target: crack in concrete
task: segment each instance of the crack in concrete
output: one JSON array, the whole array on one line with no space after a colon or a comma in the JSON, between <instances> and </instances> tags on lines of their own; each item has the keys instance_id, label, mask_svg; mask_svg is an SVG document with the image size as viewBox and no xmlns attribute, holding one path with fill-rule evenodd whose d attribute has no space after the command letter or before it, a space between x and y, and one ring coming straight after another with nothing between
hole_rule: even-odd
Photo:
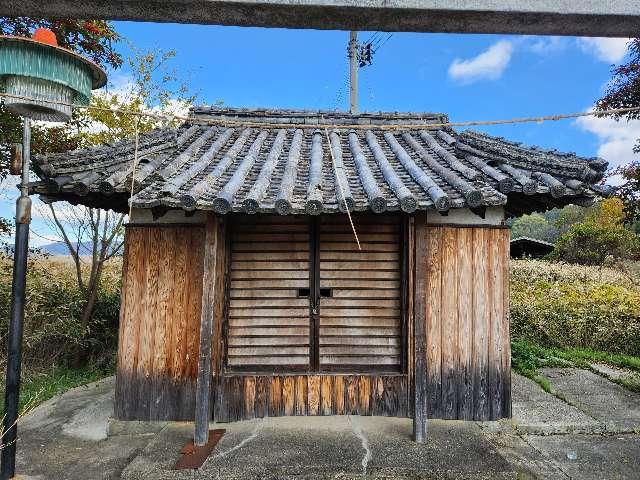
<instances>
[{"instance_id":1,"label":"crack in concrete","mask_svg":"<svg viewBox=\"0 0 640 480\"><path fill-rule=\"evenodd\" d=\"M362 468L363 476L366 476L367 472L368 463L372 458L372 453L369 447L368 441L366 437L362 431L359 425L353 420L351 416L347 416L352 429L353 433L360 439L363 450L365 450L365 454L361 462Z\"/></svg>"},{"instance_id":2,"label":"crack in concrete","mask_svg":"<svg viewBox=\"0 0 640 480\"><path fill-rule=\"evenodd\" d=\"M250 435L244 439L236 445L225 451L219 453L214 456L214 458L221 458L241 448L245 445L251 441L256 438L262 425L258 423Z\"/></svg>"}]
</instances>

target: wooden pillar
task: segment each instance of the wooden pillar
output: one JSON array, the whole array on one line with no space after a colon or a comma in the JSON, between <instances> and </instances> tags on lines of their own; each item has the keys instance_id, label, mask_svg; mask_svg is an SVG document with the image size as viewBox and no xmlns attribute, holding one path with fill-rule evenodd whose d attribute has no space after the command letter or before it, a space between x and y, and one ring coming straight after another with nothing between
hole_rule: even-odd
<instances>
[{"instance_id":1,"label":"wooden pillar","mask_svg":"<svg viewBox=\"0 0 640 480\"><path fill-rule=\"evenodd\" d=\"M427 258L427 240L426 215L422 214L415 218L414 243L415 241L414 272L409 272L409 275L414 275L414 330L413 334L414 364L414 394L413 437L417 443L422 443L426 440L427 417L426 340L425 332L426 328L426 312L427 300L426 296Z\"/></svg>"},{"instance_id":2,"label":"wooden pillar","mask_svg":"<svg viewBox=\"0 0 640 480\"><path fill-rule=\"evenodd\" d=\"M219 218L209 214L207 219L204 249L204 267L202 289L202 302L200 322L200 331L199 354L196 392L195 413L194 444L200 447L208 442L208 427L211 416L211 392L212 340L214 317L214 305L222 299L215 297L220 293L216 291L216 277L218 257L218 242L224 240L218 238L219 228L218 229Z\"/></svg>"}]
</instances>

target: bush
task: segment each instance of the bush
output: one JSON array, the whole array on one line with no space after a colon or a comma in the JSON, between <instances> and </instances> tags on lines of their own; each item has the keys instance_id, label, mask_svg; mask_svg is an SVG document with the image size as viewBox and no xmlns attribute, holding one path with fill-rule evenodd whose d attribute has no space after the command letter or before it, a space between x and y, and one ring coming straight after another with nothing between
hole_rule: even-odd
<instances>
[{"instance_id":1,"label":"bush","mask_svg":"<svg viewBox=\"0 0 640 480\"><path fill-rule=\"evenodd\" d=\"M618 259L637 259L640 254L640 241L634 233L619 225L609 225L592 222L587 222L574 225L558 239L554 250L550 255L550 259L586 265L602 265L608 256Z\"/></svg>"},{"instance_id":2,"label":"bush","mask_svg":"<svg viewBox=\"0 0 640 480\"><path fill-rule=\"evenodd\" d=\"M640 355L640 291L631 278L620 271L603 267L598 268L530 260L512 260L510 292L511 335L513 339L522 339L537 344L552 347L581 347L610 352Z\"/></svg>"},{"instance_id":3,"label":"bush","mask_svg":"<svg viewBox=\"0 0 640 480\"><path fill-rule=\"evenodd\" d=\"M105 363L110 362L116 347L118 330L118 314L120 302L120 266L117 260L106 267L92 320L86 328L81 328L80 317L84 301L77 285L73 265L70 260L50 258L35 255L30 258L27 273L27 285L24 327L23 354L24 363L27 368L36 368L55 365L63 366L67 365L71 354L80 346L90 360ZM0 330L7 332L11 299L12 277L12 259L7 255L0 255ZM0 347L4 353L7 348L5 335L0 340Z\"/></svg>"}]
</instances>

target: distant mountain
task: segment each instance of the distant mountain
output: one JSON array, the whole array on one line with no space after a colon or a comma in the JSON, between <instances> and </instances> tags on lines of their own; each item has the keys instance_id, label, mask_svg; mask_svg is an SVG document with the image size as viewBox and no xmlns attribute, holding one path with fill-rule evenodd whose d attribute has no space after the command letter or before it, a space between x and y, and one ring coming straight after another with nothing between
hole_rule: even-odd
<instances>
[{"instance_id":1,"label":"distant mountain","mask_svg":"<svg viewBox=\"0 0 640 480\"><path fill-rule=\"evenodd\" d=\"M38 247L40 250L53 256L65 256L69 255L69 250L65 242L56 242L48 244ZM80 255L91 255L92 246L92 242L82 242L80 245ZM74 248L76 245L74 242Z\"/></svg>"}]
</instances>

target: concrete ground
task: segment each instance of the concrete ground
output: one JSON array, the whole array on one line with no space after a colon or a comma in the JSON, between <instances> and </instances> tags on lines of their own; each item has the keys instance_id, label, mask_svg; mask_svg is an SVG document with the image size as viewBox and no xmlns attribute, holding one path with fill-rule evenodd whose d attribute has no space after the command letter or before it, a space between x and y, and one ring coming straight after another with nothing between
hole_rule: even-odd
<instances>
[{"instance_id":1,"label":"concrete ground","mask_svg":"<svg viewBox=\"0 0 640 480\"><path fill-rule=\"evenodd\" d=\"M427 443L419 445L411 441L411 421L407 419L350 416L269 418L211 426L217 428L227 428L227 432L202 468L195 471L173 471L172 467L192 432L192 425L187 423L156 424L151 432L147 425L128 422L107 422L113 407L113 378L70 391L40 406L19 424L18 471L24 479L251 479L382 478L413 479L418 478L441 479L627 479L640 478L640 395L632 393L593 372L575 369L547 369L542 372L551 382L553 395L546 393L531 380L513 375L513 419L509 421L481 423L430 420Z\"/></svg>"}]
</instances>

